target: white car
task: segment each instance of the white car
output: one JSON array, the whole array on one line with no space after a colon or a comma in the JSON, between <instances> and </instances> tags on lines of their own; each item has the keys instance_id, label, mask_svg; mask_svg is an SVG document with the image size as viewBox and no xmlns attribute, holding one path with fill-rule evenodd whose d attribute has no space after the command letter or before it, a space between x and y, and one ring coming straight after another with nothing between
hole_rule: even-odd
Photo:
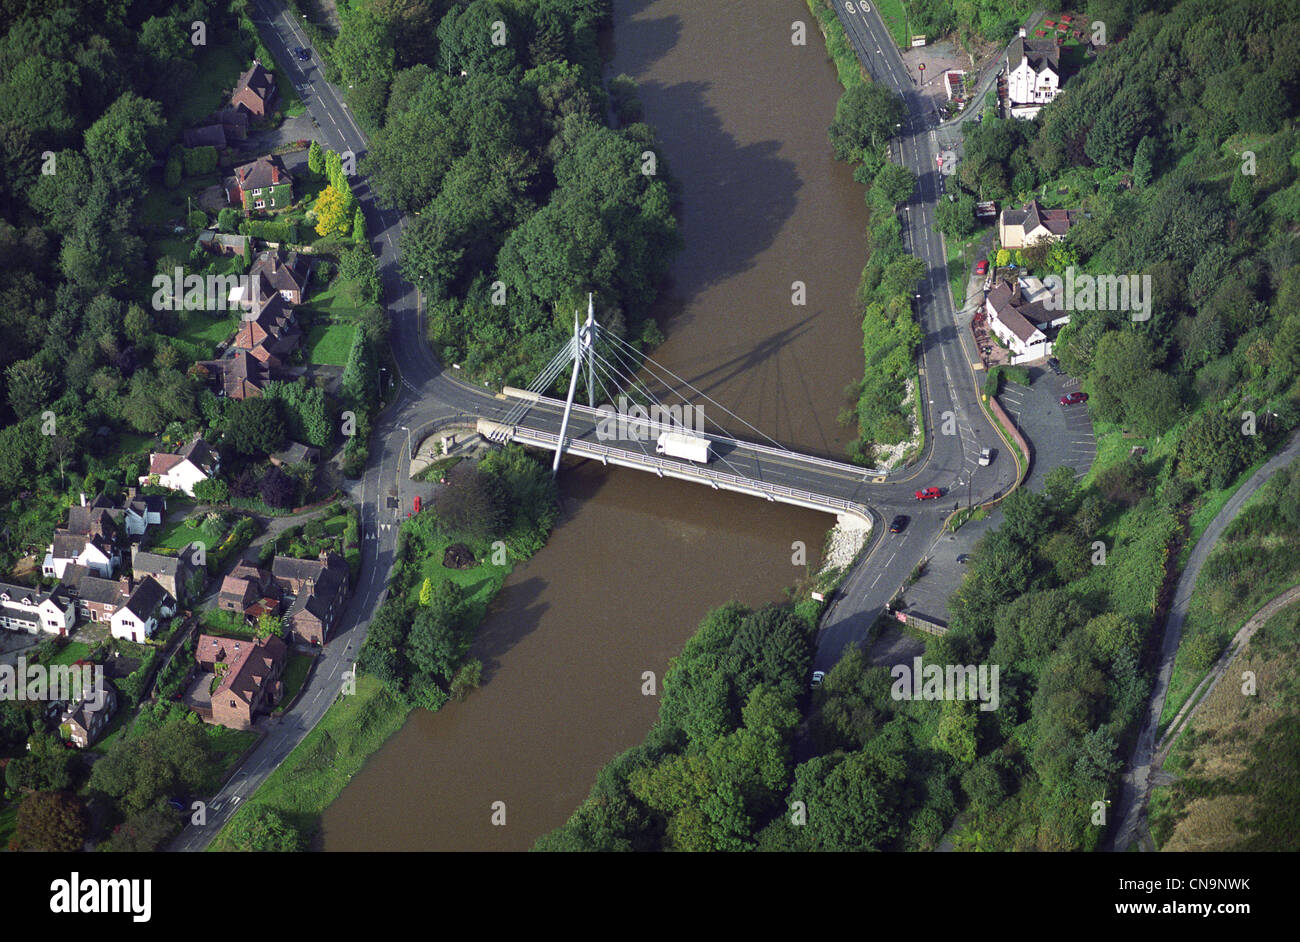
<instances>
[{"instance_id":1,"label":"white car","mask_svg":"<svg viewBox=\"0 0 1300 942\"><path fill-rule=\"evenodd\" d=\"M982 449L977 463L981 466L987 466L991 463L992 457L992 450L986 447Z\"/></svg>"},{"instance_id":2,"label":"white car","mask_svg":"<svg viewBox=\"0 0 1300 942\"><path fill-rule=\"evenodd\" d=\"M812 674L810 689L816 689L821 685L825 677L825 671L814 671Z\"/></svg>"}]
</instances>

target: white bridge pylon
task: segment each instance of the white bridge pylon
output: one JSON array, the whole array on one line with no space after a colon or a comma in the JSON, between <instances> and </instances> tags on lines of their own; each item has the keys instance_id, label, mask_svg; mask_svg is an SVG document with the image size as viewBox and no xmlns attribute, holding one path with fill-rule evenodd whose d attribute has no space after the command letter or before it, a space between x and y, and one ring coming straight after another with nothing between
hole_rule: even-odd
<instances>
[{"instance_id":1,"label":"white bridge pylon","mask_svg":"<svg viewBox=\"0 0 1300 942\"><path fill-rule=\"evenodd\" d=\"M568 350L572 357L573 368L552 469L553 477L557 476L564 449L565 436L572 410L578 379L584 360L587 368L588 407L594 407L594 349L596 326L592 294L590 292L586 323L579 324L577 311L574 317L574 334L568 345Z\"/></svg>"}]
</instances>

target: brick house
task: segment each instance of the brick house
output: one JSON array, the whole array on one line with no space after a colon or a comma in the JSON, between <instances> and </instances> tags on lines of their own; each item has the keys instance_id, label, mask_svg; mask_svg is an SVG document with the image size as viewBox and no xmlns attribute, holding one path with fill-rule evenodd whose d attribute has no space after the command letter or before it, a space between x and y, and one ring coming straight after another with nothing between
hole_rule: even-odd
<instances>
[{"instance_id":1,"label":"brick house","mask_svg":"<svg viewBox=\"0 0 1300 942\"><path fill-rule=\"evenodd\" d=\"M272 637L259 642L248 639L223 638L202 634L198 638L195 654L197 662L203 670L222 674L211 698L211 722L235 729L250 730L255 716L275 706L283 694L282 674L288 648L280 638Z\"/></svg>"},{"instance_id":2,"label":"brick house","mask_svg":"<svg viewBox=\"0 0 1300 942\"><path fill-rule=\"evenodd\" d=\"M264 298L277 293L283 301L290 305L302 304L310 271L310 261L295 252L290 252L285 259L281 259L279 249L259 253L250 267L250 277L260 279L259 290Z\"/></svg>"},{"instance_id":3,"label":"brick house","mask_svg":"<svg viewBox=\"0 0 1300 942\"><path fill-rule=\"evenodd\" d=\"M348 567L343 558L332 552L324 552L315 560L303 560L277 556L273 559L272 574L286 596L287 609L284 619L285 626L297 640L308 644L323 645L342 611L348 591Z\"/></svg>"},{"instance_id":4,"label":"brick house","mask_svg":"<svg viewBox=\"0 0 1300 942\"><path fill-rule=\"evenodd\" d=\"M108 725L117 709L117 696L113 686L105 681L102 686L103 696L99 697L97 688L91 701L83 698L66 710L61 718L61 724L67 727L68 739L79 748L84 749L93 744Z\"/></svg>"},{"instance_id":5,"label":"brick house","mask_svg":"<svg viewBox=\"0 0 1300 942\"><path fill-rule=\"evenodd\" d=\"M254 210L287 208L293 203L293 180L277 155L261 156L255 161L236 167L233 176L227 180L227 195L230 203L241 206L246 213Z\"/></svg>"},{"instance_id":6,"label":"brick house","mask_svg":"<svg viewBox=\"0 0 1300 942\"><path fill-rule=\"evenodd\" d=\"M124 576L118 579L107 579L99 577L92 570L80 565L69 565L56 592L70 599L74 603L78 620L95 623L110 622L113 615L126 601L131 593L131 580Z\"/></svg>"},{"instance_id":7,"label":"brick house","mask_svg":"<svg viewBox=\"0 0 1300 942\"><path fill-rule=\"evenodd\" d=\"M194 373L209 380L218 396L239 400L260 397L266 386L271 380L270 357L266 362L244 350L236 350L231 356L218 360L195 363ZM280 365L277 359L275 365Z\"/></svg>"},{"instance_id":8,"label":"brick house","mask_svg":"<svg viewBox=\"0 0 1300 942\"><path fill-rule=\"evenodd\" d=\"M255 118L264 118L274 109L277 99L277 91L274 75L262 66L259 60L254 59L251 68L241 75L231 96L230 103L232 107L242 109Z\"/></svg>"},{"instance_id":9,"label":"brick house","mask_svg":"<svg viewBox=\"0 0 1300 942\"><path fill-rule=\"evenodd\" d=\"M270 573L245 562L240 562L223 580L218 596L217 604L219 609L242 613L247 617L255 619L265 612L275 614L280 610L281 589Z\"/></svg>"}]
</instances>

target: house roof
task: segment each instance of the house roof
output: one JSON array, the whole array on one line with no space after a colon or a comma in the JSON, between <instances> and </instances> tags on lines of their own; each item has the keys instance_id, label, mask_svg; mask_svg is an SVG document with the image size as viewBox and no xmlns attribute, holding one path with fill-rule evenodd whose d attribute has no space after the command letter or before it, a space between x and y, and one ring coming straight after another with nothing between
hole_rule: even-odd
<instances>
[{"instance_id":1,"label":"house roof","mask_svg":"<svg viewBox=\"0 0 1300 942\"><path fill-rule=\"evenodd\" d=\"M206 371L216 379L219 388L224 395L233 399L241 399L260 395L262 390L270 379L268 368L242 350L236 350L234 356L212 361L203 361L195 365Z\"/></svg>"},{"instance_id":2,"label":"house roof","mask_svg":"<svg viewBox=\"0 0 1300 942\"><path fill-rule=\"evenodd\" d=\"M29 609L4 607L1 617L4 617L38 625L40 624L40 616L35 612Z\"/></svg>"},{"instance_id":3,"label":"house roof","mask_svg":"<svg viewBox=\"0 0 1300 942\"><path fill-rule=\"evenodd\" d=\"M291 178L278 155L267 155L258 158L252 162L234 168L235 180L241 189L246 190L293 183Z\"/></svg>"},{"instance_id":4,"label":"house roof","mask_svg":"<svg viewBox=\"0 0 1300 942\"><path fill-rule=\"evenodd\" d=\"M135 588L127 599L124 607L142 620L146 620L154 614L160 606L172 600L170 594L151 576L146 576Z\"/></svg>"},{"instance_id":5,"label":"house roof","mask_svg":"<svg viewBox=\"0 0 1300 942\"><path fill-rule=\"evenodd\" d=\"M49 593L45 593L38 589L6 583L0 583L0 601L6 601L16 604L28 605L36 608L50 597Z\"/></svg>"},{"instance_id":6,"label":"house roof","mask_svg":"<svg viewBox=\"0 0 1300 942\"><path fill-rule=\"evenodd\" d=\"M219 123L211 125L187 130L183 132L183 141L185 146L191 148L203 146L212 146L223 150L227 145L224 126Z\"/></svg>"},{"instance_id":7,"label":"house roof","mask_svg":"<svg viewBox=\"0 0 1300 942\"><path fill-rule=\"evenodd\" d=\"M306 282L307 266L297 252L290 252L285 259L281 259L279 249L259 253L250 267L250 275L262 278L265 285L271 292L290 291L302 291Z\"/></svg>"},{"instance_id":8,"label":"house roof","mask_svg":"<svg viewBox=\"0 0 1300 942\"><path fill-rule=\"evenodd\" d=\"M1019 35L1011 42L1007 53L1008 71L1014 71L1024 59L1037 74L1048 68L1059 75L1060 69L1059 61L1060 53L1054 39L1029 39Z\"/></svg>"},{"instance_id":9,"label":"house roof","mask_svg":"<svg viewBox=\"0 0 1300 942\"><path fill-rule=\"evenodd\" d=\"M1027 234L1042 226L1055 235L1065 235L1078 220L1079 210L1057 209L1046 209L1034 199L1020 209L1004 209L1002 220L1005 226L1022 226Z\"/></svg>"},{"instance_id":10,"label":"house roof","mask_svg":"<svg viewBox=\"0 0 1300 942\"><path fill-rule=\"evenodd\" d=\"M244 252L249 236L222 233L211 229L205 229L199 233L197 241L200 245L210 242Z\"/></svg>"},{"instance_id":11,"label":"house roof","mask_svg":"<svg viewBox=\"0 0 1300 942\"><path fill-rule=\"evenodd\" d=\"M69 509L67 524L65 528L68 532L85 536L99 535L109 537L116 536L117 530L114 511L120 514L120 510L105 505L106 499L101 496L88 506L74 506Z\"/></svg>"},{"instance_id":12,"label":"house roof","mask_svg":"<svg viewBox=\"0 0 1300 942\"><path fill-rule=\"evenodd\" d=\"M171 556L153 553L135 549L132 555L132 568L138 578L146 574L155 575L159 574L172 575L177 575L186 564L180 556Z\"/></svg>"},{"instance_id":13,"label":"house roof","mask_svg":"<svg viewBox=\"0 0 1300 942\"><path fill-rule=\"evenodd\" d=\"M278 664L283 662L287 649L282 639L274 636L259 642L244 638L222 638L201 633L196 644L195 655L200 664L211 665L224 662L230 664L213 694L214 699L221 694L234 694L250 704L259 690L264 688L270 675Z\"/></svg>"},{"instance_id":14,"label":"house roof","mask_svg":"<svg viewBox=\"0 0 1300 942\"><path fill-rule=\"evenodd\" d=\"M319 448L296 442L290 441L285 448L269 456L272 461L287 464L291 464L317 460L320 453Z\"/></svg>"},{"instance_id":15,"label":"house roof","mask_svg":"<svg viewBox=\"0 0 1300 942\"><path fill-rule=\"evenodd\" d=\"M1041 315L1047 313L1040 303L1026 303L1020 298L1017 290L1000 279L988 292L986 299L998 320L1023 342L1028 342L1037 331L1036 322L1044 319ZM1046 319L1051 320L1050 314Z\"/></svg>"},{"instance_id":16,"label":"house roof","mask_svg":"<svg viewBox=\"0 0 1300 942\"><path fill-rule=\"evenodd\" d=\"M326 558L299 559L276 555L273 560L272 573L276 579L288 579L298 581L312 579L318 582L328 573L339 573L346 570L346 562L334 552L324 554Z\"/></svg>"},{"instance_id":17,"label":"house roof","mask_svg":"<svg viewBox=\"0 0 1300 942\"><path fill-rule=\"evenodd\" d=\"M241 75L233 91L235 95L246 89L264 101L270 98L275 90L275 83L274 76L255 59L250 69Z\"/></svg>"},{"instance_id":18,"label":"house roof","mask_svg":"<svg viewBox=\"0 0 1300 942\"><path fill-rule=\"evenodd\" d=\"M85 602L93 602L101 604L121 605L125 600L127 593L121 580L106 579L93 575L89 569L79 564L74 564L66 568L60 585L68 594Z\"/></svg>"},{"instance_id":19,"label":"house roof","mask_svg":"<svg viewBox=\"0 0 1300 942\"><path fill-rule=\"evenodd\" d=\"M97 695L94 699L99 702L99 707L95 707L84 697L64 713L61 719L62 723L75 723L80 726L83 731L89 731L91 725L97 715L111 716L117 707L117 697L114 688L105 681L101 681L103 685L104 695L101 700Z\"/></svg>"}]
</instances>

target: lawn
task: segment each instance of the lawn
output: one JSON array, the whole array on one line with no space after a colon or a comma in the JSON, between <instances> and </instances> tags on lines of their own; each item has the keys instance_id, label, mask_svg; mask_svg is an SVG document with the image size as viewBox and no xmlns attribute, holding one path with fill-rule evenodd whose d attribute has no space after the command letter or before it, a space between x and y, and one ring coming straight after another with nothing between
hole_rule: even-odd
<instances>
[{"instance_id":1,"label":"lawn","mask_svg":"<svg viewBox=\"0 0 1300 942\"><path fill-rule=\"evenodd\" d=\"M239 325L237 317L228 313L223 313L218 316L202 311L186 311L178 313L182 323L175 339L200 350L205 357L214 356L217 345L230 338Z\"/></svg>"},{"instance_id":2,"label":"lawn","mask_svg":"<svg viewBox=\"0 0 1300 942\"><path fill-rule=\"evenodd\" d=\"M353 325L345 324L314 325L308 332L305 345L308 361L315 365L346 366L356 329Z\"/></svg>"},{"instance_id":3,"label":"lawn","mask_svg":"<svg viewBox=\"0 0 1300 942\"><path fill-rule=\"evenodd\" d=\"M280 708L285 704L291 703L303 685L315 659L311 655L299 653L290 653L282 675L284 690Z\"/></svg>"},{"instance_id":4,"label":"lawn","mask_svg":"<svg viewBox=\"0 0 1300 942\"><path fill-rule=\"evenodd\" d=\"M176 112L181 127L188 127L222 106L229 91L235 87L241 73L250 66L241 49L234 44L217 42L201 47L196 58L197 69L194 79L187 83Z\"/></svg>"},{"instance_id":5,"label":"lawn","mask_svg":"<svg viewBox=\"0 0 1300 942\"><path fill-rule=\"evenodd\" d=\"M314 287L308 292L308 296L303 306L307 311L316 312L336 320L345 320L353 318L371 306L355 295L353 283L336 276L326 288L321 290Z\"/></svg>"},{"instance_id":6,"label":"lawn","mask_svg":"<svg viewBox=\"0 0 1300 942\"><path fill-rule=\"evenodd\" d=\"M165 523L151 530L150 550L155 552L169 550L174 552L165 555L178 554L196 540L205 544L206 549L210 550L221 543L221 539L211 540L205 537L201 529L187 525L185 517L170 523Z\"/></svg>"},{"instance_id":7,"label":"lawn","mask_svg":"<svg viewBox=\"0 0 1300 942\"><path fill-rule=\"evenodd\" d=\"M494 565L480 553L476 551L480 564L466 570L450 569L442 565L445 549L453 542L471 542L458 537L435 535L424 547L425 557L419 576L419 580L412 590L418 594L426 577L436 586L439 582L448 581L457 583L465 589L467 600L474 614L473 621L480 619L488 603L497 593L512 568L510 564ZM421 546L417 540L412 546Z\"/></svg>"},{"instance_id":8,"label":"lawn","mask_svg":"<svg viewBox=\"0 0 1300 942\"><path fill-rule=\"evenodd\" d=\"M64 647L48 662L46 666L72 665L78 660L89 657L91 649L89 645L79 642L70 642Z\"/></svg>"},{"instance_id":9,"label":"lawn","mask_svg":"<svg viewBox=\"0 0 1300 942\"><path fill-rule=\"evenodd\" d=\"M219 182L216 174L205 174L184 179L176 189L170 190L163 186L160 178L153 182L137 205L136 216L141 223L148 225L172 225L177 220L183 220L188 209L187 200L193 198L193 208L198 208L198 196L205 189ZM183 259L187 257L192 243L187 243L184 251L177 256Z\"/></svg>"},{"instance_id":10,"label":"lawn","mask_svg":"<svg viewBox=\"0 0 1300 942\"><path fill-rule=\"evenodd\" d=\"M243 804L209 846L210 851L234 850L227 838L232 823L249 815L251 806L268 806L274 808L304 833L314 832L323 811L343 790L368 757L404 724L409 709L376 678L364 674L356 679L356 693L338 696L321 721L271 774L249 801Z\"/></svg>"},{"instance_id":11,"label":"lawn","mask_svg":"<svg viewBox=\"0 0 1300 942\"><path fill-rule=\"evenodd\" d=\"M876 0L876 8L895 42L901 49L908 49L910 45L906 12L904 8L904 0Z\"/></svg>"}]
</instances>

